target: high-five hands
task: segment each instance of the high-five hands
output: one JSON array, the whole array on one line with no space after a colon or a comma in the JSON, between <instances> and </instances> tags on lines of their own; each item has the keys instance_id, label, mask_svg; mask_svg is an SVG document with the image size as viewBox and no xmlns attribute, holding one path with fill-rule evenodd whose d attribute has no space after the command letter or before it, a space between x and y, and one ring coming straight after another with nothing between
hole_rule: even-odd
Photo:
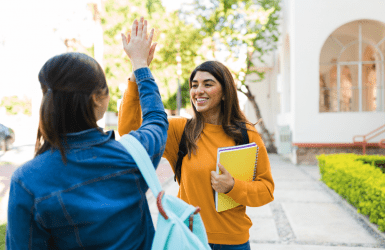
<instances>
[{"instance_id":1,"label":"high-five hands","mask_svg":"<svg viewBox=\"0 0 385 250\"><path fill-rule=\"evenodd\" d=\"M231 175L224 167L224 166L219 163L218 164L219 170L223 173L218 175L215 171L211 171L211 180L212 188L217 192L222 193L226 193L230 192L233 188L235 183L234 179Z\"/></svg>"},{"instance_id":2,"label":"high-five hands","mask_svg":"<svg viewBox=\"0 0 385 250\"><path fill-rule=\"evenodd\" d=\"M127 37L123 34L121 34L122 38L123 46L124 50L130 59L133 66L133 71L140 68L149 66L154 56L155 46L156 48L156 43L152 44L152 41L154 33L154 29L152 29L149 36L147 38L147 21L141 16L139 23L136 19L133 23L131 31L131 34L128 34Z\"/></svg>"}]
</instances>

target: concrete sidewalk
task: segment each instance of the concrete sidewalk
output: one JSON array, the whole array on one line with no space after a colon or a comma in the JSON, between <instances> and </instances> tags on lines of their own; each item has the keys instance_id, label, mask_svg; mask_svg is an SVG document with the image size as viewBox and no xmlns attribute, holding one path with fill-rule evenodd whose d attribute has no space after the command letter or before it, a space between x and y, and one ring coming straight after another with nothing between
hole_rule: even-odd
<instances>
[{"instance_id":1,"label":"concrete sidewalk","mask_svg":"<svg viewBox=\"0 0 385 250\"><path fill-rule=\"evenodd\" d=\"M385 249L385 234L378 231L374 225L364 216L357 214L356 210L332 190L320 181L320 174L317 166L297 166L276 155L269 155L274 180L276 187L274 194L275 198L273 202L262 207L255 208L247 207L247 213L253 222L250 232L251 249L276 250L354 250ZM170 178L162 184L166 194L176 196L178 191L178 184ZM147 195L155 226L158 214L154 198L149 191Z\"/></svg>"}]
</instances>

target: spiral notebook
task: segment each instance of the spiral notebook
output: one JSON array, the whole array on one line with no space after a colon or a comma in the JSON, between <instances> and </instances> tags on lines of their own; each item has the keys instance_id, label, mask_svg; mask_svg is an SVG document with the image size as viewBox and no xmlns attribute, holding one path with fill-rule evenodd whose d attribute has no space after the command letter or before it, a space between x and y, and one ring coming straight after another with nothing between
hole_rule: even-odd
<instances>
[{"instance_id":1,"label":"spiral notebook","mask_svg":"<svg viewBox=\"0 0 385 250\"><path fill-rule=\"evenodd\" d=\"M254 142L252 143L229 147L224 147L218 148L217 155L217 173L221 174L221 171L219 170L218 163L224 166L226 169L233 177L235 179L246 181L254 181L256 176L257 161L258 155L258 146ZM220 212L239 206L240 204L236 202L230 197L226 194L215 192L215 206L217 211Z\"/></svg>"}]
</instances>

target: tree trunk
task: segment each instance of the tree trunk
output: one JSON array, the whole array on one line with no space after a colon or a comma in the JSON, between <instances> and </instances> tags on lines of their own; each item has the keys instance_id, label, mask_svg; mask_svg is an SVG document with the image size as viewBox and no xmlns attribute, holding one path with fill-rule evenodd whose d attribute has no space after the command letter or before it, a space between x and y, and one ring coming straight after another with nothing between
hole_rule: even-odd
<instances>
[{"instance_id":1,"label":"tree trunk","mask_svg":"<svg viewBox=\"0 0 385 250\"><path fill-rule=\"evenodd\" d=\"M250 91L249 86L245 85L247 89L247 91L246 93L242 91L247 97L248 99L252 104L254 108L257 119L261 121L257 124L259 124L262 130L261 133L263 139L266 145L267 152L270 153L277 153L277 149L275 145L274 144L272 136L265 126L265 125L261 116L260 110L258 105L256 101L254 96L252 95Z\"/></svg>"},{"instance_id":2,"label":"tree trunk","mask_svg":"<svg viewBox=\"0 0 385 250\"><path fill-rule=\"evenodd\" d=\"M240 91L246 95L248 99L252 104L254 108L257 119L262 130L261 134L265 144L268 153L277 153L277 149L274 143L272 136L265 126L265 125L261 116L260 110L258 105L255 99L255 96L252 95L248 85L246 83L245 85L247 91L246 93L240 90ZM247 53L247 71L249 72L252 66L252 57L253 53L251 53L253 52Z\"/></svg>"}]
</instances>

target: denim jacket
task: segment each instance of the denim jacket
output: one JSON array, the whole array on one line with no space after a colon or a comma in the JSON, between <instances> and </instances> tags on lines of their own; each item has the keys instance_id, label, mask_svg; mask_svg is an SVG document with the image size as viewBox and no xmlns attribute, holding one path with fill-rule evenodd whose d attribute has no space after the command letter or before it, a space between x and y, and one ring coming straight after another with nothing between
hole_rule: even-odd
<instances>
[{"instance_id":1,"label":"denim jacket","mask_svg":"<svg viewBox=\"0 0 385 250\"><path fill-rule=\"evenodd\" d=\"M67 134L67 146L66 150L67 164L63 164L59 150L49 150L39 155L16 170L12 176L8 212L8 221L6 239L7 250L24 249L150 249L155 232L145 194L148 188L146 183L134 161L123 146L115 140L113 130L103 134L96 128L75 133ZM139 89L143 115L143 123L139 129L130 133L138 139L146 149L154 165L158 166L164 151L167 137L168 122L157 86L148 68L142 68L135 71Z\"/></svg>"}]
</instances>

